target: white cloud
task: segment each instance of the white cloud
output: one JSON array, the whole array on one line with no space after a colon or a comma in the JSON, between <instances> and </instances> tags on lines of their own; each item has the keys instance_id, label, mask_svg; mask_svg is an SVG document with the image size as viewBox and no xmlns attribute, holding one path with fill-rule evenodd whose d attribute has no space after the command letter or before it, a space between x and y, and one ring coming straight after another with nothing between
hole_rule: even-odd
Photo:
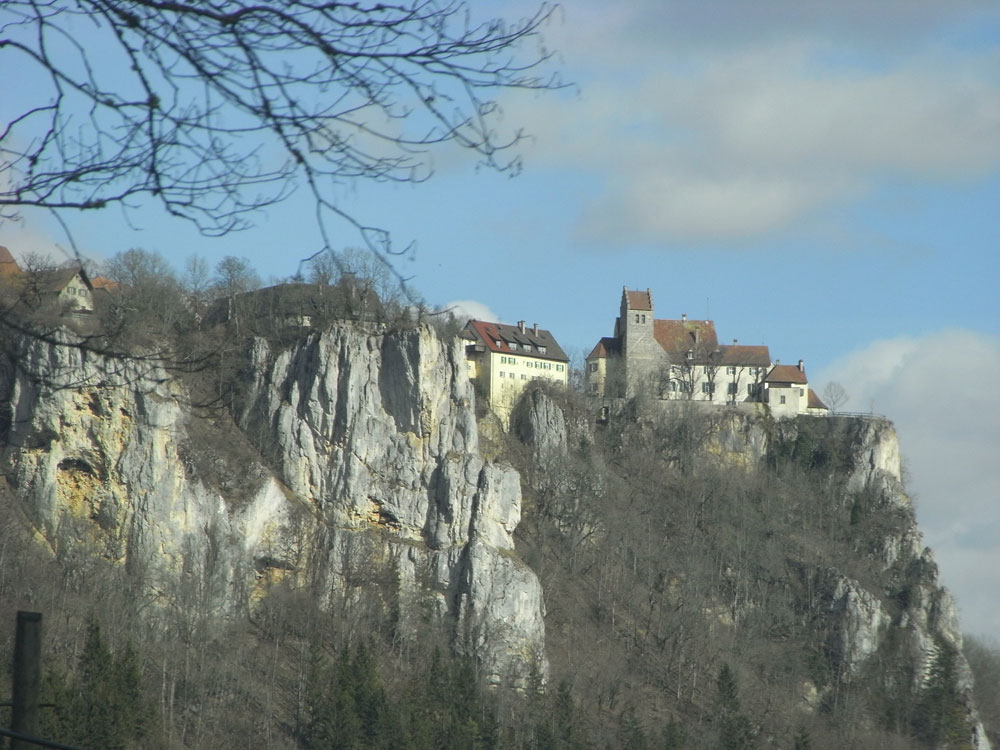
<instances>
[{"instance_id":1,"label":"white cloud","mask_svg":"<svg viewBox=\"0 0 1000 750\"><path fill-rule=\"evenodd\" d=\"M499 322L500 318L486 305L477 301L471 300L455 300L444 305L441 309L450 310L456 319L463 323L469 319L474 319L495 322Z\"/></svg>"},{"instance_id":2,"label":"white cloud","mask_svg":"<svg viewBox=\"0 0 1000 750\"><path fill-rule=\"evenodd\" d=\"M935 22L959 22L964 12L984 6L971 1L946 12L938 3L899 3L897 24L890 24L868 4L849 2L840 11L779 13L774 1L747 14L742 4L711 5L712 13L686 10L681 4L659 3L627 13L620 9L603 12L587 3L567 9L565 22L555 28L553 43L563 51L568 76L577 76L581 94L576 98L518 99L508 110L537 137L528 162L583 171L602 183L580 222L580 233L601 244L739 239L786 228L828 207L862 198L888 177L932 182L974 179L1000 171L1000 76L1000 50L949 47L930 35ZM890 53L866 43L869 38L893 37ZM721 47L716 40L720 27L731 43Z\"/></svg>"},{"instance_id":3,"label":"white cloud","mask_svg":"<svg viewBox=\"0 0 1000 750\"><path fill-rule=\"evenodd\" d=\"M963 330L948 330L921 337L878 341L833 363L815 381L819 387L833 379L841 383L852 397L845 409L883 413L895 422L910 475L909 491L915 496L918 519L941 567L943 583L954 592L961 609L963 629L973 633L1000 634L1000 603L995 596L1000 587L1000 476L995 459L1000 452L1000 390L993 382L1000 369L1000 339Z\"/></svg>"}]
</instances>

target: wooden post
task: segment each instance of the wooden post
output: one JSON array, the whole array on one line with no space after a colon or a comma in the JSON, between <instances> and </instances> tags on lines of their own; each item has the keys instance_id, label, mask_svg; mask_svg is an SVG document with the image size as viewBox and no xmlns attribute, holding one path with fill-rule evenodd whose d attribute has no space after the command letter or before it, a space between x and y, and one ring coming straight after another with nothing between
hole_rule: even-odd
<instances>
[{"instance_id":1,"label":"wooden post","mask_svg":"<svg viewBox=\"0 0 1000 750\"><path fill-rule=\"evenodd\" d=\"M16 732L38 736L40 727L39 718L41 637L42 614L34 612L19 611L17 615L14 660L12 729ZM33 750L36 746L15 739L11 739L11 750Z\"/></svg>"}]
</instances>

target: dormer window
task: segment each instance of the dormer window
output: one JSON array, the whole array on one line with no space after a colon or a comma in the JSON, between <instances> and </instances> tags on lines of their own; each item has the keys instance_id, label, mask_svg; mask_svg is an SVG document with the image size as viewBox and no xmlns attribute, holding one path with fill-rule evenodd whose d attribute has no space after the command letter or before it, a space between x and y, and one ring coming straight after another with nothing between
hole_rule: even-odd
<instances>
[{"instance_id":1,"label":"dormer window","mask_svg":"<svg viewBox=\"0 0 1000 750\"><path fill-rule=\"evenodd\" d=\"M495 340L495 343L498 348L502 347L503 342L499 340Z\"/></svg>"},{"instance_id":2,"label":"dormer window","mask_svg":"<svg viewBox=\"0 0 1000 750\"><path fill-rule=\"evenodd\" d=\"M509 346L512 351L516 351L518 348L518 346L516 342L511 342L510 341Z\"/></svg>"},{"instance_id":3,"label":"dormer window","mask_svg":"<svg viewBox=\"0 0 1000 750\"><path fill-rule=\"evenodd\" d=\"M547 349L545 346L538 346L538 349L539 353L544 354L546 353Z\"/></svg>"}]
</instances>

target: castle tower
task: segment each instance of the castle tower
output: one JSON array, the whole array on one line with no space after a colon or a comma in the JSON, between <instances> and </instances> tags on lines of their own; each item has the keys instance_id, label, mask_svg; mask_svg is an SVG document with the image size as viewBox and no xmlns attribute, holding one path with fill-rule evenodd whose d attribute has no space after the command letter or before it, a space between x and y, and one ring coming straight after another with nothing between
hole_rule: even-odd
<instances>
[{"instance_id":1,"label":"castle tower","mask_svg":"<svg viewBox=\"0 0 1000 750\"><path fill-rule=\"evenodd\" d=\"M619 319L616 323L616 336L622 341L622 352L625 368L626 396L635 395L638 387L648 379L663 364L664 356L663 349L654 337L654 308L651 290L639 291L631 291L623 287Z\"/></svg>"}]
</instances>

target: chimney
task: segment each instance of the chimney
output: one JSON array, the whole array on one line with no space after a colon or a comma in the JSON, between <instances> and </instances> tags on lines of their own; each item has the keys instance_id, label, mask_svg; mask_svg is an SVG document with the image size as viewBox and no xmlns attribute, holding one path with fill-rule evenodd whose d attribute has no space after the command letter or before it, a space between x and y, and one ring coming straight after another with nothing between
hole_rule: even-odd
<instances>
[{"instance_id":1,"label":"chimney","mask_svg":"<svg viewBox=\"0 0 1000 750\"><path fill-rule=\"evenodd\" d=\"M525 332L525 321L521 320L522 321L518 321L518 327L521 333L524 334Z\"/></svg>"},{"instance_id":2,"label":"chimney","mask_svg":"<svg viewBox=\"0 0 1000 750\"><path fill-rule=\"evenodd\" d=\"M798 367L799 371L804 372L804 362L801 358L798 362Z\"/></svg>"},{"instance_id":3,"label":"chimney","mask_svg":"<svg viewBox=\"0 0 1000 750\"><path fill-rule=\"evenodd\" d=\"M533 326L533 333L535 337L538 337L539 333L538 325L536 321Z\"/></svg>"},{"instance_id":4,"label":"chimney","mask_svg":"<svg viewBox=\"0 0 1000 750\"><path fill-rule=\"evenodd\" d=\"M682 313L682 314L681 318L682 322L686 322L686 313Z\"/></svg>"}]
</instances>

